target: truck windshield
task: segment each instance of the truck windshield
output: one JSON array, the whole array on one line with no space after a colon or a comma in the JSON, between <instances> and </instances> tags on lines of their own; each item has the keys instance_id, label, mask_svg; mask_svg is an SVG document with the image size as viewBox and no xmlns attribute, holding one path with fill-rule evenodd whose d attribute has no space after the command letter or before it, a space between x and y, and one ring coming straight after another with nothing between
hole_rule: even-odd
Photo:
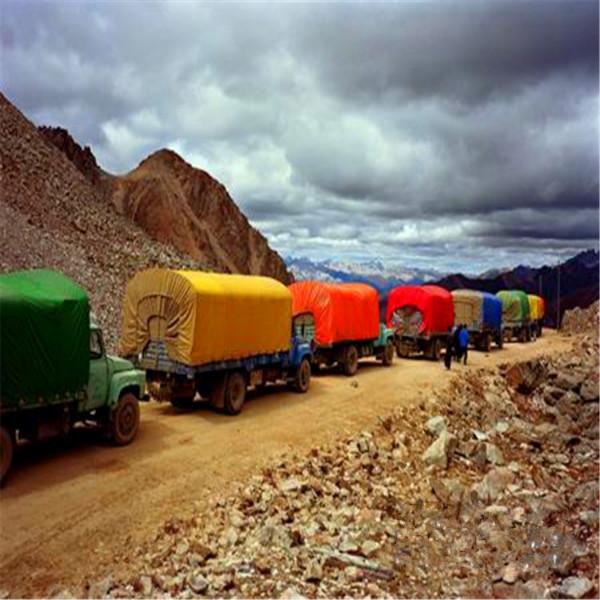
<instances>
[{"instance_id":1,"label":"truck windshield","mask_svg":"<svg viewBox=\"0 0 600 600\"><path fill-rule=\"evenodd\" d=\"M90 333L90 358L93 359L101 358L103 354L103 350L100 332L96 330L92 330Z\"/></svg>"}]
</instances>

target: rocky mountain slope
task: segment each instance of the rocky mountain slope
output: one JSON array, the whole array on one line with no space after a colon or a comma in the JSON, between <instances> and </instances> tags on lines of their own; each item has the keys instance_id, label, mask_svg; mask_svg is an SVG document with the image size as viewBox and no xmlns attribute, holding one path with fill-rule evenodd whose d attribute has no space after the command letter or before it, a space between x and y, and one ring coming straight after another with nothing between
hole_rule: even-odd
<instances>
[{"instance_id":1,"label":"rocky mountain slope","mask_svg":"<svg viewBox=\"0 0 600 600\"><path fill-rule=\"evenodd\" d=\"M194 168L171 150L163 149L152 154L126 175L118 176L107 173L99 167L89 147L81 148L65 129L41 127L39 131L47 141L62 151L77 168L97 189L118 212L135 222L154 239L172 246L195 259L212 264L214 269L223 272L268 275L288 284L291 279L282 258L270 248L266 239L251 225L230 196L224 186L203 170Z\"/></svg>"},{"instance_id":2,"label":"rocky mountain slope","mask_svg":"<svg viewBox=\"0 0 600 600\"><path fill-rule=\"evenodd\" d=\"M462 288L475 289L495 293L502 289L521 289L529 293L539 294L541 281L541 292L546 301L546 323L552 326L556 325L557 305L558 275L557 267L546 266L539 268L519 266L514 269L503 272L492 278L476 278L458 274L448 275L436 283L450 290ZM560 309L561 315L567 310L577 307L586 307L599 299L599 254L597 250L589 250L580 253L560 265Z\"/></svg>"},{"instance_id":3,"label":"rocky mountain slope","mask_svg":"<svg viewBox=\"0 0 600 600\"><path fill-rule=\"evenodd\" d=\"M572 352L546 356L498 368L460 371L441 392L425 396L418 407L402 406L356 437L342 438L299 455L288 455L241 484L230 497L219 497L185 521L175 516L164 523L150 543L127 552L130 576L115 581L111 577L91 585L90 594L116 598L178 596L303 598L324 597L421 597L584 598L598 597L598 457L598 333L597 326L574 338ZM577 323L585 323L589 316L579 315Z\"/></svg>"},{"instance_id":4,"label":"rocky mountain slope","mask_svg":"<svg viewBox=\"0 0 600 600\"><path fill-rule=\"evenodd\" d=\"M97 187L90 182L61 151L45 141L34 126L0 93L0 214L2 251L0 255L0 272L28 268L50 268L62 271L86 288L90 295L93 309L104 328L109 347L114 349L120 326L120 306L125 283L137 270L150 266L162 266L196 268L216 268L217 264L193 259L165 244L158 243L124 217L116 214Z\"/></svg>"}]
</instances>

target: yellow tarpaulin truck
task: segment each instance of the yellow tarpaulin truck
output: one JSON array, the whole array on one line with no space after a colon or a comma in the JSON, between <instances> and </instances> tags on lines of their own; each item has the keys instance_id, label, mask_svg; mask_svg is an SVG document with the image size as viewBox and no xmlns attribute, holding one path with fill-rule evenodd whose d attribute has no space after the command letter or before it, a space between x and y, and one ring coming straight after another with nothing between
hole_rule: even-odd
<instances>
[{"instance_id":1,"label":"yellow tarpaulin truck","mask_svg":"<svg viewBox=\"0 0 600 600\"><path fill-rule=\"evenodd\" d=\"M306 392L310 382L310 363L312 356L310 343L294 334L292 318L292 297L287 287L273 279L266 277L157 269L151 269L140 272L132 278L126 288L123 310L123 322L120 353L145 370L150 395L160 400L168 400L179 408L190 406L197 394L228 414L237 414L242 408L248 386L259 387L267 383L281 380L292 383L297 391Z\"/></svg>"}]
</instances>

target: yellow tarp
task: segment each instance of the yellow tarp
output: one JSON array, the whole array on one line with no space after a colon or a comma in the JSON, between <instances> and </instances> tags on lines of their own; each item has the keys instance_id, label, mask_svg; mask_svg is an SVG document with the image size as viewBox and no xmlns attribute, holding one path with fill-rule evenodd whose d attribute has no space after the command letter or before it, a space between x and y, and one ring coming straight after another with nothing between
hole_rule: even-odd
<instances>
[{"instance_id":1,"label":"yellow tarp","mask_svg":"<svg viewBox=\"0 0 600 600\"><path fill-rule=\"evenodd\" d=\"M190 365L198 365L219 361L243 358L259 354L289 350L291 333L292 297L287 287L273 279L265 277L157 269L148 269L135 275L127 285L123 307L123 322L120 351L123 356L135 355L142 351L150 340L164 340L170 359Z\"/></svg>"},{"instance_id":2,"label":"yellow tarp","mask_svg":"<svg viewBox=\"0 0 600 600\"><path fill-rule=\"evenodd\" d=\"M538 295L528 294L529 309L530 315L530 320L540 320L543 316L543 311L541 305L541 299Z\"/></svg>"}]
</instances>

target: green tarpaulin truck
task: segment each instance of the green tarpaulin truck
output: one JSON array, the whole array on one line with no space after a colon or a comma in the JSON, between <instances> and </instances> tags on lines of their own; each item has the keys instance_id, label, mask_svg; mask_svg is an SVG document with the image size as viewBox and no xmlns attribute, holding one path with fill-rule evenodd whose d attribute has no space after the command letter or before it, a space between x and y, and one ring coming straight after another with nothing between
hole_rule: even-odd
<instances>
[{"instance_id":1,"label":"green tarpaulin truck","mask_svg":"<svg viewBox=\"0 0 600 600\"><path fill-rule=\"evenodd\" d=\"M88 297L84 290L62 274L47 270L32 270L0 275L0 482L4 479L11 466L16 442L22 439L34 441L45 434L67 433L74 424L83 420L95 422L104 427L117 445L128 444L135 437L139 424L139 400L144 391L144 373L135 369L131 362L105 354L100 328L91 322Z\"/></svg>"}]
</instances>

